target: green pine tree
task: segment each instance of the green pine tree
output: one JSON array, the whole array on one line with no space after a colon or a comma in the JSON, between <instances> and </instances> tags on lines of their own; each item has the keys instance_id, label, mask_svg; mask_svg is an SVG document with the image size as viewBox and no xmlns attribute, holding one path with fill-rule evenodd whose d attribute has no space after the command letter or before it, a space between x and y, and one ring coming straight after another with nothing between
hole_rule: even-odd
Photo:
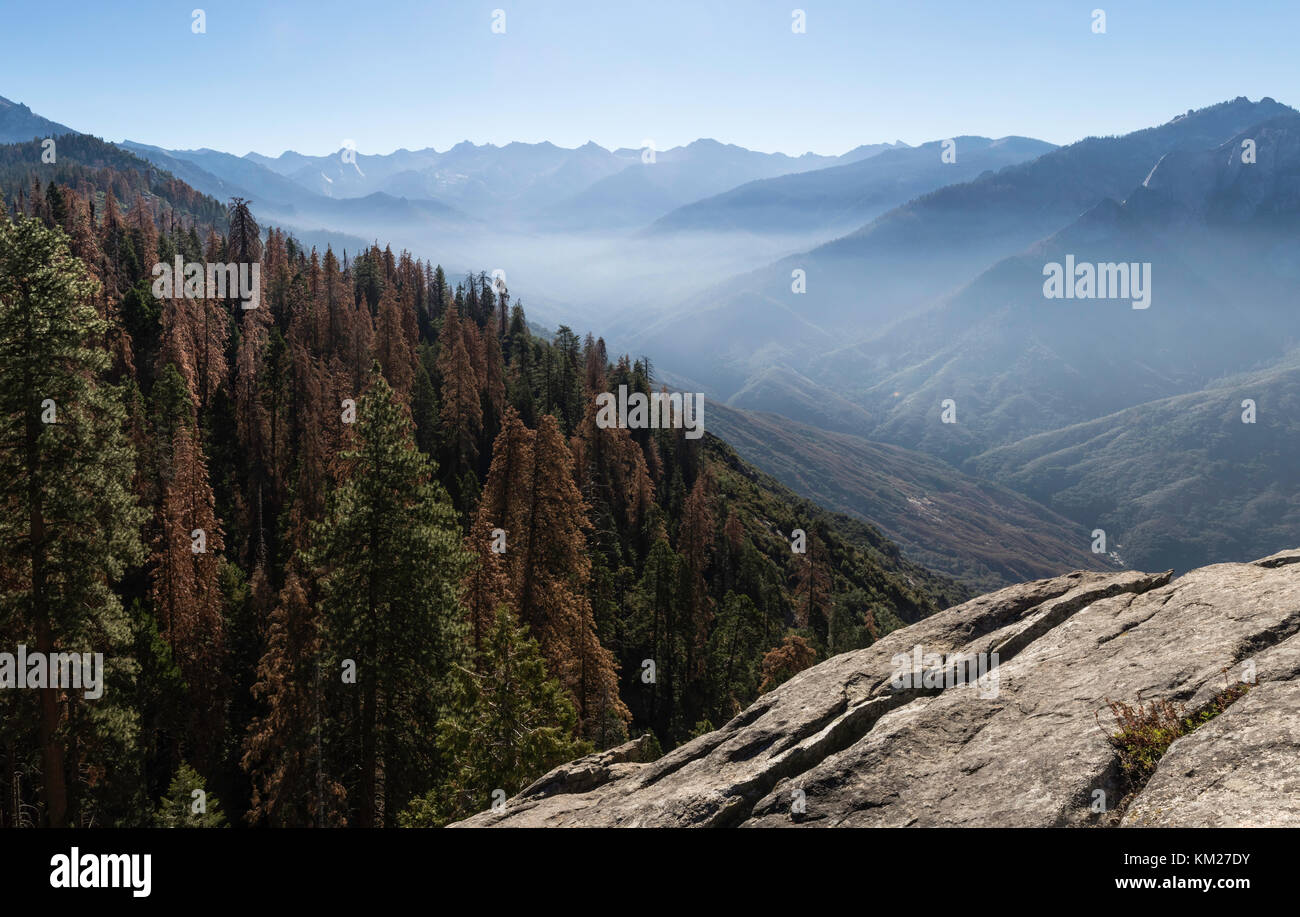
<instances>
[{"instance_id":1,"label":"green pine tree","mask_svg":"<svg viewBox=\"0 0 1300 917\"><path fill-rule=\"evenodd\" d=\"M339 773L355 774L355 784L347 788L358 827L395 824L395 816L414 795L428 789L437 779L436 724L447 698L450 672L462 660L464 641L459 598L468 556L462 548L456 515L444 488L434 480L434 465L415 445L411 418L375 365L358 406L353 446L339 456L344 470L325 522L316 527L310 561L319 571L329 679L345 698L339 706L348 738ZM345 659L355 664L355 683L343 680Z\"/></svg>"},{"instance_id":2,"label":"green pine tree","mask_svg":"<svg viewBox=\"0 0 1300 917\"><path fill-rule=\"evenodd\" d=\"M45 688L0 702L7 741L38 753L45 823L52 826L93 823L95 784L79 780L79 775L114 775L114 784L127 782L137 724L135 712L119 705L123 693L113 689L134 672L129 647L132 635L113 584L144 557L139 531L143 516L131 492L134 453L123 433L125 413L118 391L102 382L110 357L102 345L107 327L92 305L98 286L70 253L65 233L24 217L11 222L0 215L0 506L0 633L6 646L21 644L41 653L104 653L106 686L100 699L86 699L83 692Z\"/></svg>"},{"instance_id":3,"label":"green pine tree","mask_svg":"<svg viewBox=\"0 0 1300 917\"><path fill-rule=\"evenodd\" d=\"M681 689L686 663L682 590L682 559L662 537L652 547L646 561L643 575L634 592L632 617L629 638L637 649L632 658L637 665L638 680L633 698L637 703L643 718L670 747L686 737L688 724L682 721ZM640 681L642 670L641 662L646 659L653 661L655 676L649 683Z\"/></svg>"},{"instance_id":4,"label":"green pine tree","mask_svg":"<svg viewBox=\"0 0 1300 917\"><path fill-rule=\"evenodd\" d=\"M460 669L452 711L439 725L439 745L447 759L455 762L444 786L417 799L402 816L401 823L411 828L436 826L490 807L495 790L502 790L508 798L557 765L587 753L591 746L572 737L577 713L567 693L547 671L544 656L525 626L520 625L507 605L498 606L494 624L483 645L477 670Z\"/></svg>"},{"instance_id":5,"label":"green pine tree","mask_svg":"<svg viewBox=\"0 0 1300 917\"><path fill-rule=\"evenodd\" d=\"M437 396L428 373L423 365L417 365L412 400L412 414L416 429L416 442L421 451L430 456L434 455L439 446L438 413Z\"/></svg>"},{"instance_id":6,"label":"green pine tree","mask_svg":"<svg viewBox=\"0 0 1300 917\"><path fill-rule=\"evenodd\" d=\"M725 722L740 712L757 697L760 677L758 664L763 652L763 616L748 596L728 591L720 610L708 649L710 692L713 707L719 722Z\"/></svg>"},{"instance_id":7,"label":"green pine tree","mask_svg":"<svg viewBox=\"0 0 1300 917\"><path fill-rule=\"evenodd\" d=\"M182 761L154 815L155 826L165 828L215 828L228 827L219 799L208 791L202 777L186 763Z\"/></svg>"}]
</instances>

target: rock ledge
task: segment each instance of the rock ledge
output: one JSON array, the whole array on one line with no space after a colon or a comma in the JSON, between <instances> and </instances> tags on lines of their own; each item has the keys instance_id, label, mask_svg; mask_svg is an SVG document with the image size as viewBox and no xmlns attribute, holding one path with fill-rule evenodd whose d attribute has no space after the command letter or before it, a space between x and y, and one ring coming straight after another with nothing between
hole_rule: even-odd
<instances>
[{"instance_id":1,"label":"rock ledge","mask_svg":"<svg viewBox=\"0 0 1300 917\"><path fill-rule=\"evenodd\" d=\"M1173 579L1171 574L1078 572L998 590L891 633L869 648L830 658L765 695L727 724L649 763L641 763L644 746L637 741L566 764L541 778L497 812L483 812L459 824L467 826L1064 826L1069 825L1300 826L1300 559L1300 548L1246 564L1218 564ZM1194 710L1231 683L1254 679L1252 689L1220 715L1172 744L1149 783L1125 799L1106 702L1166 699ZM953 678L952 656L980 657L996 665L983 680ZM918 646L924 663L913 672Z\"/></svg>"}]
</instances>

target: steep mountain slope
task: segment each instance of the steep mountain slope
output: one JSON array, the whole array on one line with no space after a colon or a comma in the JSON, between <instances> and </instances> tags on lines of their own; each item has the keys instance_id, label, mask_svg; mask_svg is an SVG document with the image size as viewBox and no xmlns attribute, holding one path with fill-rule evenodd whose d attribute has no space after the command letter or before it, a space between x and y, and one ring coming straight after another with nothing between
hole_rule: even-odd
<instances>
[{"instance_id":1,"label":"steep mountain slope","mask_svg":"<svg viewBox=\"0 0 1300 917\"><path fill-rule=\"evenodd\" d=\"M966 466L975 473L1017 489L1090 528L1106 530L1110 544L1126 562L1138 567L1187 569L1215 560L1269 553L1296 539L1300 518L1300 353L1295 353L1272 369L1235 377L1206 390L1139 405L1105 417L1028 438L974 457ZM1253 423L1242 422L1247 399L1255 404Z\"/></svg>"},{"instance_id":2,"label":"steep mountain slope","mask_svg":"<svg viewBox=\"0 0 1300 917\"><path fill-rule=\"evenodd\" d=\"M1006 487L973 478L933 457L841 433L831 433L772 414L740 411L713 403L709 407L709 426L750 462L802 495L830 508L868 521L901 547L905 555L929 568L977 588L996 588L1010 583L1076 569L1115 569L1106 559L1090 552L1089 529Z\"/></svg>"},{"instance_id":3,"label":"steep mountain slope","mask_svg":"<svg viewBox=\"0 0 1300 917\"><path fill-rule=\"evenodd\" d=\"M861 161L746 183L723 193L683 206L658 219L651 228L655 232L701 232L788 233L795 231L846 232L907 201L945 185L971 181L987 170L996 170L1037 157L1055 148L1052 144L1021 137L990 138L964 136L953 138L956 161L943 162L944 140L913 147L892 148Z\"/></svg>"},{"instance_id":4,"label":"steep mountain slope","mask_svg":"<svg viewBox=\"0 0 1300 917\"><path fill-rule=\"evenodd\" d=\"M193 220L198 226L225 226L225 209L231 196L247 196L247 190L227 185L186 160L164 155L139 155L116 144L108 143L92 136L73 132L57 138L57 162L43 164L41 140L0 145L0 190L11 200L30 191L32 179L75 187L90 186L101 196L111 188L120 202L131 200L138 191L157 199L159 211L169 210ZM283 226L292 231L304 245L322 248L330 244L337 250L358 251L366 245L362 238L333 230L300 226L288 219Z\"/></svg>"},{"instance_id":5,"label":"steep mountain slope","mask_svg":"<svg viewBox=\"0 0 1300 917\"><path fill-rule=\"evenodd\" d=\"M767 411L786 417L799 417L824 430L853 433L871 428L875 422L874 416L856 403L830 390L784 364L776 363L748 379L745 386L729 399L729 403L735 405L758 403L765 405Z\"/></svg>"},{"instance_id":6,"label":"steep mountain slope","mask_svg":"<svg viewBox=\"0 0 1300 917\"><path fill-rule=\"evenodd\" d=\"M465 826L1223 826L1300 826L1300 801L1284 789L1300 780L1297 710L1300 696L1300 549L1248 563L1203 567L1171 581L1171 573L1077 573L1000 590L899 630L866 649L839 655L806 671L760 699L725 725L652 762L637 743L559 767L496 810L462 821ZM1148 781L1120 766L1127 743L1106 704L1165 701L1184 706L1197 725L1162 752ZM988 675L977 680L953 658L987 654Z\"/></svg>"},{"instance_id":7,"label":"steep mountain slope","mask_svg":"<svg viewBox=\"0 0 1300 917\"><path fill-rule=\"evenodd\" d=\"M288 214L320 208L325 204L321 196L308 192L296 183L250 161L214 150L169 150L128 140L118 144L139 156L167 169L197 189L222 200L237 196L254 201L262 210Z\"/></svg>"},{"instance_id":8,"label":"steep mountain slope","mask_svg":"<svg viewBox=\"0 0 1300 917\"><path fill-rule=\"evenodd\" d=\"M306 244L359 250L365 243L360 237L339 231L359 224L347 222L353 212L333 210L333 202L313 194L259 164L213 150L168 151L155 146L127 141L112 145L35 114L28 107L0 97L0 144L17 144L8 151L9 179L37 164L40 179L74 185L80 177L101 189L105 186L84 170L109 169L143 175L143 185L179 212L192 213L200 223L220 223L222 219L214 205L218 202L222 208L234 196L260 202L262 212L275 215ZM383 218L411 222L432 218L446 222L460 222L459 215L431 201L390 207L384 202L369 204L369 213ZM44 164L41 160L42 147L25 144L33 138L58 137L56 163Z\"/></svg>"},{"instance_id":9,"label":"steep mountain slope","mask_svg":"<svg viewBox=\"0 0 1300 917\"><path fill-rule=\"evenodd\" d=\"M74 132L71 128L35 114L25 105L0 97L0 144L24 142L36 138L47 138Z\"/></svg>"},{"instance_id":10,"label":"steep mountain slope","mask_svg":"<svg viewBox=\"0 0 1300 917\"><path fill-rule=\"evenodd\" d=\"M158 211L170 210L205 226L225 226L225 209L223 203L201 193L173 175L114 145L88 135L71 133L57 137L57 158L55 163L42 163L41 155L43 150L40 139L0 145L0 191L8 201L14 201L20 193L30 195L33 179L39 179L43 185L53 182L64 186L93 189L101 204L103 194L111 190L121 203L132 200L140 193L153 200Z\"/></svg>"},{"instance_id":11,"label":"steep mountain slope","mask_svg":"<svg viewBox=\"0 0 1300 917\"><path fill-rule=\"evenodd\" d=\"M925 566L907 555L879 526L855 513L843 513L833 506L830 510L796 493L774 477L755 467L723 439L709 433L705 438L705 460L717 482L723 502L761 552L782 568L791 567L792 583L798 572L793 569L796 559L790 548L790 534L795 527L821 534L826 543L829 567L834 575L832 593L838 598L857 590L877 603L878 624L886 631L929 615L948 604L971 596L973 589Z\"/></svg>"},{"instance_id":12,"label":"steep mountain slope","mask_svg":"<svg viewBox=\"0 0 1300 917\"><path fill-rule=\"evenodd\" d=\"M881 418L873 435L957 461L1002 444L1111 413L1142 402L1198 390L1225 375L1270 365L1300 341L1294 317L1295 284L1300 275L1300 115L1292 114L1257 125L1209 151L1165 156L1122 205L1107 199L1068 228L991 269L942 306L824 362L821 378ZM1147 292L1100 298L1045 298L1045 277L1050 265L1122 263L1150 278ZM958 423L939 424L939 405L948 397L957 403ZM1241 162L1242 143L1253 139L1261 152L1256 163ZM874 368L874 382L861 385L863 364Z\"/></svg>"}]
</instances>

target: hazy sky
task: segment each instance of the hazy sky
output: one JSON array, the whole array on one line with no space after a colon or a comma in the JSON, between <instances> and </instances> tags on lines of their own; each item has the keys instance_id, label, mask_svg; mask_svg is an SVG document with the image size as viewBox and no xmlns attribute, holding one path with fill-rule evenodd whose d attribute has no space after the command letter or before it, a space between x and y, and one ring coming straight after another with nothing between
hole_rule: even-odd
<instances>
[{"instance_id":1,"label":"hazy sky","mask_svg":"<svg viewBox=\"0 0 1300 917\"><path fill-rule=\"evenodd\" d=\"M1229 4L1207 0L1086 0L935 0L500 0L325 2L321 0L0 2L6 40L0 62L0 94L81 131L175 148L209 147L231 151L331 153L350 138L363 153L513 140L638 147L648 138L661 150L705 136L765 151L839 153L863 143L900 139L912 144L961 134L1028 135L1058 143L1159 124L1186 110L1242 95L1300 105L1300 69L1295 63L1300 1L1262 0ZM202 4L207 34L191 32L191 10ZM1092 9L1107 12L1107 34L1092 33ZM806 11L806 35L791 31L794 8ZM505 34L492 33L493 10L505 11Z\"/></svg>"}]
</instances>

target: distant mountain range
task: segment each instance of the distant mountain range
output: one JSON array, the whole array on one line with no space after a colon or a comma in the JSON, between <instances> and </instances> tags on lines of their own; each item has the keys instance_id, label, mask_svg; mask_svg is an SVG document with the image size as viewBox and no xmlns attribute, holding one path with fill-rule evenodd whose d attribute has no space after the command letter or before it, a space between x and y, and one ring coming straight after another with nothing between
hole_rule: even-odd
<instances>
[{"instance_id":1,"label":"distant mountain range","mask_svg":"<svg viewBox=\"0 0 1300 917\"><path fill-rule=\"evenodd\" d=\"M935 306L992 265L1063 229L1105 199L1122 200L1143 182L1163 156L1172 150L1210 150L1247 130L1293 110L1268 98L1255 103L1240 99L1180 116L1164 125L1120 137L1089 138L969 182L944 186L894 209L844 237L746 274L723 278L642 331L633 343L649 352L659 353L666 368L679 366L726 398L744 387L750 376L783 362L800 371L843 366L847 372L832 375L835 386L843 386L846 373L857 382L867 374L851 350L856 343L876 339L891 325ZM795 269L806 273L806 293L794 292L791 276Z\"/></svg>"},{"instance_id":2,"label":"distant mountain range","mask_svg":"<svg viewBox=\"0 0 1300 917\"><path fill-rule=\"evenodd\" d=\"M548 143L475 144L465 141L447 150L400 150L380 156L345 148L319 157L288 151L274 157L252 152L242 156L214 150L169 150L128 140L121 145L182 178L193 187L223 199L236 195L253 201L260 213L300 233L333 231L364 239L384 238L416 252L436 251L452 270L490 262L533 291L534 315L554 323L601 319L615 337L620 335L614 312L662 307L697 291L717 277L756 266L790 251L834 238L846 224L777 223L753 233L669 231L651 224L679 209L750 182L831 171L912 150L901 142L862 145L839 156L768 154L704 138L669 150L607 149L591 142L570 150ZM814 186L847 202L847 213L870 213L906 200L910 194L970 175L976 168L1031 158L1044 146L1035 141L1010 143L994 151L980 149L993 142L972 140L969 148L943 170L908 164L930 156L928 147L910 158L888 161L879 178L871 171L846 173L842 181L870 185L866 191L849 187L837 194L833 177ZM623 292L613 310L607 293L614 286Z\"/></svg>"},{"instance_id":3,"label":"distant mountain range","mask_svg":"<svg viewBox=\"0 0 1300 917\"><path fill-rule=\"evenodd\" d=\"M437 200L399 197L378 190L354 197L337 198L317 193L250 160L210 149L172 151L124 140L121 146L173 173L197 189L223 200L238 196L254 201L262 213L284 218L294 223L349 228L370 222L443 224L448 227L462 227L475 221L466 214Z\"/></svg>"},{"instance_id":4,"label":"distant mountain range","mask_svg":"<svg viewBox=\"0 0 1300 917\"><path fill-rule=\"evenodd\" d=\"M1141 568L1185 567L1269 553L1300 539L1292 457L1300 450L1295 407L1300 328L1293 315L1300 282L1300 113L1271 99L1236 98L1124 136L1091 137L1061 148L1025 137L868 145L837 157L764 154L706 139L643 158L640 150L519 143L331 156L168 150L127 141L121 145L215 198L250 197L262 216L313 240L353 245L378 236L458 266L507 265L513 287L544 303L529 314L547 323L591 324L615 350L652 354L663 378L723 403L711 415L736 450L805 496L874 523L926 565L984 587L1106 561L1087 550L1091 530L1103 527L1118 558ZM1150 277L1149 298L1049 299L1043 291L1050 264L1121 264ZM0 137L37 137L68 129L0 99ZM1259 407L1254 426L1236 418L1248 398Z\"/></svg>"},{"instance_id":5,"label":"distant mountain range","mask_svg":"<svg viewBox=\"0 0 1300 917\"><path fill-rule=\"evenodd\" d=\"M253 201L260 213L303 235L331 231L362 239L384 238L413 251L437 251L452 269L491 262L534 291L533 314L552 323L601 320L612 338L631 341L644 332L646 309L658 313L725 277L836 237L915 196L1013 164L1029 161L1054 147L1025 137L989 138L960 136L947 158L940 140L912 148L901 142L863 144L839 156L762 153L707 138L667 150L607 149L591 142L570 150L548 143L475 144L465 141L443 151L430 148L375 155L344 148L319 157L288 150L274 157L252 152L239 156L211 149L171 150L132 141L121 145L222 200L236 195ZM621 290L617 303L608 301L611 288Z\"/></svg>"},{"instance_id":6,"label":"distant mountain range","mask_svg":"<svg viewBox=\"0 0 1300 917\"><path fill-rule=\"evenodd\" d=\"M274 158L253 152L241 157L212 150L166 150L131 142L122 144L159 163L179 160L201 168L206 175L189 172L196 180L212 185L212 178L224 184L216 188L237 188L259 197L265 205L324 215L332 213L320 199L366 198L376 194L437 203L449 220L505 222L508 229L588 231L642 226L675 208L748 181L855 162L895 148L890 143L859 147L841 156L766 154L704 138L685 146L657 152L646 162L640 149L608 150L592 142L571 150L550 143L493 145L463 142L443 152L431 149L375 155L344 148L327 156L308 156L290 150Z\"/></svg>"},{"instance_id":7,"label":"distant mountain range","mask_svg":"<svg viewBox=\"0 0 1300 917\"><path fill-rule=\"evenodd\" d=\"M913 147L899 145L852 163L748 182L723 193L682 206L657 220L652 228L658 232L706 232L787 233L794 229L842 230L846 232L911 199L941 186L973 180L984 172L1027 161L1056 148L1051 143L1020 137L990 138L963 136Z\"/></svg>"},{"instance_id":8,"label":"distant mountain range","mask_svg":"<svg viewBox=\"0 0 1300 917\"><path fill-rule=\"evenodd\" d=\"M446 221L468 226L489 221L499 230L584 233L649 228L655 234L678 232L812 233L822 237L853 228L921 193L1035 157L1055 147L1029 138L957 137L953 162L943 162L941 140L910 148L901 142L862 145L840 156L767 154L708 139L650 154L634 149L608 150L592 142L570 150L550 143L493 145L463 142L443 152L431 149L376 155L342 149L328 156L308 156L289 150L274 158L253 152L241 157L214 150L170 150L125 140L122 145L177 174L206 193L247 196L278 213L317 220L347 220L350 215L331 208L327 200L375 197L420 201Z\"/></svg>"}]
</instances>

